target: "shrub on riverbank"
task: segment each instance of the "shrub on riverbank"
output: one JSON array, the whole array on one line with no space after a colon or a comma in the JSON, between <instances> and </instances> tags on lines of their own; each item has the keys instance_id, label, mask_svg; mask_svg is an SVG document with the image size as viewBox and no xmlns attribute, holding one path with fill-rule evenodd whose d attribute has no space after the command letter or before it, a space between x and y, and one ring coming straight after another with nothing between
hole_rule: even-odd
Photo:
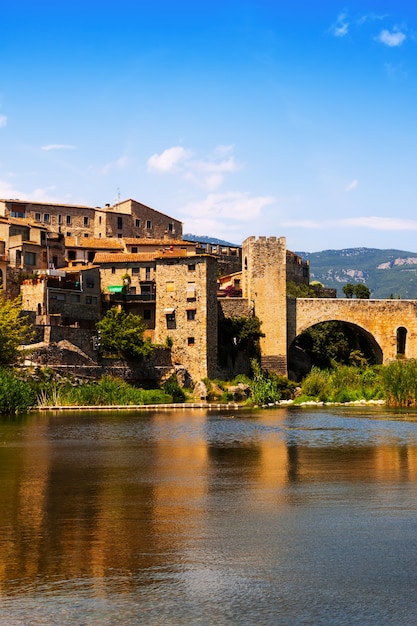
<instances>
[{"instance_id":1,"label":"shrub on riverbank","mask_svg":"<svg viewBox=\"0 0 417 626\"><path fill-rule=\"evenodd\" d=\"M383 370L382 378L383 382L385 399L387 404L392 407L400 407L413 406L417 405L417 360L406 360L408 361L397 360L387 365Z\"/></svg>"},{"instance_id":2,"label":"shrub on riverbank","mask_svg":"<svg viewBox=\"0 0 417 626\"><path fill-rule=\"evenodd\" d=\"M382 379L382 374L383 368L377 367L371 367L363 370L357 367L353 366L340 365L330 370L322 370L314 366L311 371L305 378L301 384L302 395L295 402L302 402L307 400L311 400L325 402L347 402L360 400L383 399L384 393Z\"/></svg>"},{"instance_id":3,"label":"shrub on riverbank","mask_svg":"<svg viewBox=\"0 0 417 626\"><path fill-rule=\"evenodd\" d=\"M38 397L38 403L39 407L54 406L88 406L137 405L171 403L172 397L160 389L149 390L133 387L121 379L105 376L98 381L90 382L76 386L68 382L61 384L54 382L44 386Z\"/></svg>"},{"instance_id":4,"label":"shrub on riverbank","mask_svg":"<svg viewBox=\"0 0 417 626\"><path fill-rule=\"evenodd\" d=\"M11 370L0 368L0 414L7 415L12 415L21 412L27 412L32 406L36 405L36 395L32 388L25 382L17 378Z\"/></svg>"}]
</instances>

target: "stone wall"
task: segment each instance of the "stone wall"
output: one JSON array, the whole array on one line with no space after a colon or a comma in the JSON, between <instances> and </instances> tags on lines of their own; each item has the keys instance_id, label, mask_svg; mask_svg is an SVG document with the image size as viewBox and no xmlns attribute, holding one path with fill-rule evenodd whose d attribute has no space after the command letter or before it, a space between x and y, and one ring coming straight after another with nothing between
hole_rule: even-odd
<instances>
[{"instance_id":1,"label":"stone wall","mask_svg":"<svg viewBox=\"0 0 417 626\"><path fill-rule=\"evenodd\" d=\"M206 255L197 255L193 257L156 260L156 307L155 342L164 344L168 337L172 344L172 355L174 363L183 365L189 372L192 379L196 381L206 377L215 378L217 367L217 290L216 258Z\"/></svg>"},{"instance_id":2,"label":"stone wall","mask_svg":"<svg viewBox=\"0 0 417 626\"><path fill-rule=\"evenodd\" d=\"M262 366L269 370L273 370L282 375L287 375L287 314L286 291L286 241L284 237L279 238L273 237L250 237L243 242L242 252L243 260L242 284L243 296L247 298L256 316L262 321L262 332L266 334L260 341Z\"/></svg>"}]
</instances>

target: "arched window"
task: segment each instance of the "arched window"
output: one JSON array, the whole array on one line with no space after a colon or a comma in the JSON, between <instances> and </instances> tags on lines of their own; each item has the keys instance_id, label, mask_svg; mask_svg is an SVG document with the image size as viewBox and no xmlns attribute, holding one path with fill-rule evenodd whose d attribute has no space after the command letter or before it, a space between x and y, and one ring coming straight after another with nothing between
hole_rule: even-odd
<instances>
[{"instance_id":1,"label":"arched window","mask_svg":"<svg viewBox=\"0 0 417 626\"><path fill-rule=\"evenodd\" d=\"M407 330L405 327L399 327L397 330L397 354L401 355L405 355Z\"/></svg>"},{"instance_id":2,"label":"arched window","mask_svg":"<svg viewBox=\"0 0 417 626\"><path fill-rule=\"evenodd\" d=\"M247 270L248 268L248 263L247 258L245 255L244 262L244 269Z\"/></svg>"}]
</instances>

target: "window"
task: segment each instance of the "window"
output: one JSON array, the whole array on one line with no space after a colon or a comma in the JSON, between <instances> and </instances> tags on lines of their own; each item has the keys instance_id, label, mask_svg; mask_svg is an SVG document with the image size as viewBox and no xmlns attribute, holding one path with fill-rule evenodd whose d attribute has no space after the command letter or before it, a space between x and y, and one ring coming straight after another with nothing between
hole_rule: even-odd
<instances>
[{"instance_id":1,"label":"window","mask_svg":"<svg viewBox=\"0 0 417 626\"><path fill-rule=\"evenodd\" d=\"M102 223L102 216L99 216L98 221L99 225L103 224Z\"/></svg>"},{"instance_id":2,"label":"window","mask_svg":"<svg viewBox=\"0 0 417 626\"><path fill-rule=\"evenodd\" d=\"M53 269L55 269L58 265L58 256L54 255L52 257L52 261Z\"/></svg>"},{"instance_id":3,"label":"window","mask_svg":"<svg viewBox=\"0 0 417 626\"><path fill-rule=\"evenodd\" d=\"M151 309L144 309L143 314L143 320L151 320Z\"/></svg>"},{"instance_id":4,"label":"window","mask_svg":"<svg viewBox=\"0 0 417 626\"><path fill-rule=\"evenodd\" d=\"M187 342L189 347L190 346L191 346L195 345L195 341L194 337L188 337Z\"/></svg>"},{"instance_id":5,"label":"window","mask_svg":"<svg viewBox=\"0 0 417 626\"><path fill-rule=\"evenodd\" d=\"M175 282L173 281L166 281L166 292L174 292L175 290Z\"/></svg>"},{"instance_id":6,"label":"window","mask_svg":"<svg viewBox=\"0 0 417 626\"><path fill-rule=\"evenodd\" d=\"M91 263L94 261L95 253L95 251L88 251L88 262Z\"/></svg>"},{"instance_id":7,"label":"window","mask_svg":"<svg viewBox=\"0 0 417 626\"><path fill-rule=\"evenodd\" d=\"M58 224L61 225L63 221L62 219L62 215L60 213L58 216Z\"/></svg>"},{"instance_id":8,"label":"window","mask_svg":"<svg viewBox=\"0 0 417 626\"><path fill-rule=\"evenodd\" d=\"M90 226L89 225L89 218L88 216L84 216L84 220L83 220L85 228L86 227Z\"/></svg>"},{"instance_id":9,"label":"window","mask_svg":"<svg viewBox=\"0 0 417 626\"><path fill-rule=\"evenodd\" d=\"M191 271L195 271L196 267L194 263L192 264L188 264L188 270Z\"/></svg>"},{"instance_id":10,"label":"window","mask_svg":"<svg viewBox=\"0 0 417 626\"><path fill-rule=\"evenodd\" d=\"M166 319L167 329L175 329L176 327L175 310L174 312L166 314Z\"/></svg>"},{"instance_id":11,"label":"window","mask_svg":"<svg viewBox=\"0 0 417 626\"><path fill-rule=\"evenodd\" d=\"M44 223L49 223L50 221L50 215L49 213L45 213L43 217L44 217Z\"/></svg>"},{"instance_id":12,"label":"window","mask_svg":"<svg viewBox=\"0 0 417 626\"><path fill-rule=\"evenodd\" d=\"M186 295L187 299L195 299L196 295L196 283L194 282L188 282L187 284Z\"/></svg>"},{"instance_id":13,"label":"window","mask_svg":"<svg viewBox=\"0 0 417 626\"><path fill-rule=\"evenodd\" d=\"M68 253L68 259L71 260L75 260L76 258L76 251L74 250L69 250Z\"/></svg>"},{"instance_id":14,"label":"window","mask_svg":"<svg viewBox=\"0 0 417 626\"><path fill-rule=\"evenodd\" d=\"M115 267L111 267L111 273L114 274L115 274L116 270L116 268Z\"/></svg>"},{"instance_id":15,"label":"window","mask_svg":"<svg viewBox=\"0 0 417 626\"><path fill-rule=\"evenodd\" d=\"M123 228L123 218L121 217L117 217L117 229L119 229L119 230Z\"/></svg>"},{"instance_id":16,"label":"window","mask_svg":"<svg viewBox=\"0 0 417 626\"><path fill-rule=\"evenodd\" d=\"M141 220L140 219L136 219L135 222L135 227L139 228L141 224Z\"/></svg>"},{"instance_id":17,"label":"window","mask_svg":"<svg viewBox=\"0 0 417 626\"><path fill-rule=\"evenodd\" d=\"M37 222L41 222L41 214L39 213L35 213L35 221Z\"/></svg>"},{"instance_id":18,"label":"window","mask_svg":"<svg viewBox=\"0 0 417 626\"><path fill-rule=\"evenodd\" d=\"M92 303L92 296L86 296L86 304L87 304L91 305Z\"/></svg>"},{"instance_id":19,"label":"window","mask_svg":"<svg viewBox=\"0 0 417 626\"><path fill-rule=\"evenodd\" d=\"M36 265L36 253L32 252L25 252L24 259L25 265L29 265L34 266Z\"/></svg>"},{"instance_id":20,"label":"window","mask_svg":"<svg viewBox=\"0 0 417 626\"><path fill-rule=\"evenodd\" d=\"M174 230L174 225L173 223L169 223L168 226L168 230L169 232L173 232Z\"/></svg>"},{"instance_id":21,"label":"window","mask_svg":"<svg viewBox=\"0 0 417 626\"><path fill-rule=\"evenodd\" d=\"M87 276L86 279L86 287L89 288L94 288L95 280L94 282L94 277L90 276Z\"/></svg>"},{"instance_id":22,"label":"window","mask_svg":"<svg viewBox=\"0 0 417 626\"><path fill-rule=\"evenodd\" d=\"M123 237L122 233L118 233L118 238L122 238Z\"/></svg>"},{"instance_id":23,"label":"window","mask_svg":"<svg viewBox=\"0 0 417 626\"><path fill-rule=\"evenodd\" d=\"M72 233L69 231L67 231L66 234L67 237L71 237Z\"/></svg>"},{"instance_id":24,"label":"window","mask_svg":"<svg viewBox=\"0 0 417 626\"><path fill-rule=\"evenodd\" d=\"M138 275L139 273L139 267L132 267L132 275Z\"/></svg>"},{"instance_id":25,"label":"window","mask_svg":"<svg viewBox=\"0 0 417 626\"><path fill-rule=\"evenodd\" d=\"M145 280L151 280L151 267L145 267Z\"/></svg>"},{"instance_id":26,"label":"window","mask_svg":"<svg viewBox=\"0 0 417 626\"><path fill-rule=\"evenodd\" d=\"M71 302L76 303L80 302L80 294L73 294L75 293L71 294Z\"/></svg>"},{"instance_id":27,"label":"window","mask_svg":"<svg viewBox=\"0 0 417 626\"><path fill-rule=\"evenodd\" d=\"M146 223L146 229L152 229L152 224L151 220L147 220Z\"/></svg>"},{"instance_id":28,"label":"window","mask_svg":"<svg viewBox=\"0 0 417 626\"><path fill-rule=\"evenodd\" d=\"M187 319L188 321L192 321L195 320L196 316L196 309L187 309Z\"/></svg>"},{"instance_id":29,"label":"window","mask_svg":"<svg viewBox=\"0 0 417 626\"><path fill-rule=\"evenodd\" d=\"M66 225L71 225L72 223L71 215L67 215L66 218Z\"/></svg>"},{"instance_id":30,"label":"window","mask_svg":"<svg viewBox=\"0 0 417 626\"><path fill-rule=\"evenodd\" d=\"M84 237L87 238L89 237L89 234L88 233L84 233Z\"/></svg>"},{"instance_id":31,"label":"window","mask_svg":"<svg viewBox=\"0 0 417 626\"><path fill-rule=\"evenodd\" d=\"M138 249L136 246L131 248L131 252L134 254L138 253Z\"/></svg>"},{"instance_id":32,"label":"window","mask_svg":"<svg viewBox=\"0 0 417 626\"><path fill-rule=\"evenodd\" d=\"M17 203L12 203L11 208L11 217L14 218L25 218L26 216L26 205Z\"/></svg>"}]
</instances>

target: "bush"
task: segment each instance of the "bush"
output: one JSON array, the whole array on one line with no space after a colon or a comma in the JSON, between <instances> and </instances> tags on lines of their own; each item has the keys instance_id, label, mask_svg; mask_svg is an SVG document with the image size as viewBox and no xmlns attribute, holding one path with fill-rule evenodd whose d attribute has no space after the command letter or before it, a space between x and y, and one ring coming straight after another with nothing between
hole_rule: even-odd
<instances>
[{"instance_id":1,"label":"bush","mask_svg":"<svg viewBox=\"0 0 417 626\"><path fill-rule=\"evenodd\" d=\"M0 414L11 415L21 412L27 411L36 404L36 395L29 385L16 377L11 371L4 369L0 369Z\"/></svg>"},{"instance_id":2,"label":"bush","mask_svg":"<svg viewBox=\"0 0 417 626\"><path fill-rule=\"evenodd\" d=\"M180 386L176 377L174 373L164 384L163 387L164 392L172 397L172 402L177 403L184 402L186 398L186 394Z\"/></svg>"},{"instance_id":3,"label":"bush","mask_svg":"<svg viewBox=\"0 0 417 626\"><path fill-rule=\"evenodd\" d=\"M254 359L251 362L253 374L253 379L250 383L251 394L250 399L254 404L259 406L277 402L281 399L281 395L278 383L275 377L270 375L262 369L258 361Z\"/></svg>"}]
</instances>

